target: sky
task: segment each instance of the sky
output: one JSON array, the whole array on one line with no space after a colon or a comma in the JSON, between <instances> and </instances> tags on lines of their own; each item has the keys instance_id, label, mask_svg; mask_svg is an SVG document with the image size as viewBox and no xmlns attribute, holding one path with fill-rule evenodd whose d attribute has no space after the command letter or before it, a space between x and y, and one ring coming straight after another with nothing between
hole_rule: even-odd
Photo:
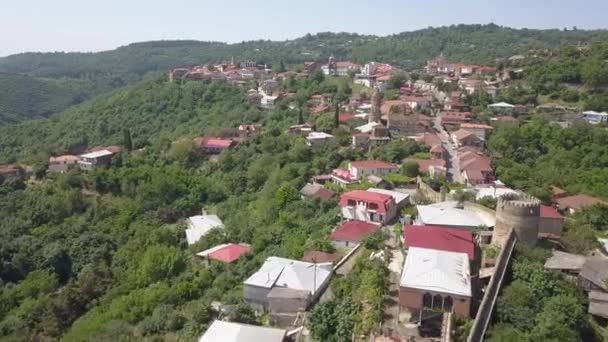
<instances>
[{"instance_id":1,"label":"sky","mask_svg":"<svg viewBox=\"0 0 608 342\"><path fill-rule=\"evenodd\" d=\"M220 1L198 0L0 0L0 57L20 52L43 51L97 51L111 49L134 42L165 39L188 39L233 42L260 39L284 40L296 38L306 34L326 31L384 35L438 26L457 24L486 24L492 22L499 25L520 28L564 28L595 29L608 27L605 16L608 11L608 0L435 0L431 1L389 0L316 0L294 1L263 0L259 1L231 0Z\"/></svg>"}]
</instances>

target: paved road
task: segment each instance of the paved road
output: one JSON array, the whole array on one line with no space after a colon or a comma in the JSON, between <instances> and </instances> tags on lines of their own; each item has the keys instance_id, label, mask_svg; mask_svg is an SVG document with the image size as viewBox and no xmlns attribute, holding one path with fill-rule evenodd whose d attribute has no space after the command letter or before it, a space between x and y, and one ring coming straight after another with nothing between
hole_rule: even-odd
<instances>
[{"instance_id":1,"label":"paved road","mask_svg":"<svg viewBox=\"0 0 608 342\"><path fill-rule=\"evenodd\" d=\"M450 138L447 132L440 123L441 121L439 117L436 117L433 122L434 128L439 132L438 135L441 141L444 148L447 152L448 155L446 159L447 177L449 181L454 182L460 182L460 178L459 162L457 156L457 151L453 146L451 142Z\"/></svg>"}]
</instances>

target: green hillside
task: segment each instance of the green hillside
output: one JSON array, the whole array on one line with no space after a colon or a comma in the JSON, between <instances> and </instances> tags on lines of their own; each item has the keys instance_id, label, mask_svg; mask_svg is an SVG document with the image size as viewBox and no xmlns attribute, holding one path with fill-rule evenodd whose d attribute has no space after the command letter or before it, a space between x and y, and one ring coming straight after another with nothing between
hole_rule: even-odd
<instances>
[{"instance_id":1,"label":"green hillside","mask_svg":"<svg viewBox=\"0 0 608 342\"><path fill-rule=\"evenodd\" d=\"M52 114L62 111L70 106L81 102L89 98L93 92L91 83L85 80L49 79L43 79L23 75L0 73L0 125L18 122L27 119L46 117Z\"/></svg>"},{"instance_id":2,"label":"green hillside","mask_svg":"<svg viewBox=\"0 0 608 342\"><path fill-rule=\"evenodd\" d=\"M130 44L113 50L94 53L24 53L0 58L0 72L25 75L37 78L11 79L7 82L0 82L0 125L55 113L81 101L127 85L139 80L150 74L154 77L174 67L214 62L227 61L234 57L238 61L251 60L270 65L282 61L289 65L311 60L325 60L331 55L344 59L350 59L362 63L372 60L390 63L408 69L420 68L427 59L442 53L455 61L464 62L494 64L496 59L530 51L554 48L569 44L585 44L608 40L608 31L512 29L491 24L487 25L456 25L447 27L431 28L381 37L346 33L320 33L286 41L267 41L261 40L230 44L187 40L179 41L154 41ZM38 77L62 80L58 84L38 79Z\"/></svg>"}]
</instances>

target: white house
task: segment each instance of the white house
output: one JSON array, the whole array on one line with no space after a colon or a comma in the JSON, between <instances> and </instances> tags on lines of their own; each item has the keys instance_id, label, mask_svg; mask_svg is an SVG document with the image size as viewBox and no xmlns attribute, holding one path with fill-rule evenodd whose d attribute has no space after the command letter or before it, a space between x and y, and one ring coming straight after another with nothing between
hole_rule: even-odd
<instances>
[{"instance_id":1,"label":"white house","mask_svg":"<svg viewBox=\"0 0 608 342\"><path fill-rule=\"evenodd\" d=\"M248 342L253 341L276 342L284 342L286 331L281 329L244 324L240 323L215 320L207 330L200 338L198 342Z\"/></svg>"},{"instance_id":2,"label":"white house","mask_svg":"<svg viewBox=\"0 0 608 342\"><path fill-rule=\"evenodd\" d=\"M323 132L310 132L306 138L307 142L307 145L312 146L318 146L323 145L329 141L333 140L334 136L330 134Z\"/></svg>"},{"instance_id":3,"label":"white house","mask_svg":"<svg viewBox=\"0 0 608 342\"><path fill-rule=\"evenodd\" d=\"M224 225L221 219L216 215L208 215L203 211L203 215L199 215L193 216L188 218L186 223L188 227L185 232L187 241L189 245L191 245L197 242L211 230L215 228L223 229Z\"/></svg>"}]
</instances>

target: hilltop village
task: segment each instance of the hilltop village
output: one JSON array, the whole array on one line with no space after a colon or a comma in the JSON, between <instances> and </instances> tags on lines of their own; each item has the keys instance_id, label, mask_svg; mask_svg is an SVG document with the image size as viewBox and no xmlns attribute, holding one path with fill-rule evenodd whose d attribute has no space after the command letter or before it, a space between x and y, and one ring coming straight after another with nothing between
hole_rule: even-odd
<instances>
[{"instance_id":1,"label":"hilltop village","mask_svg":"<svg viewBox=\"0 0 608 342\"><path fill-rule=\"evenodd\" d=\"M243 121L231 127L169 142L168 154L188 153L220 173L229 172L240 149L255 154L261 148L272 150L273 146L256 147L266 136L294 141L298 149L295 161L311 161L313 156L341 150L338 160L315 161L300 187L286 181L270 194L277 199L277 220L294 227L293 218L280 214L295 203L320 209L331 224L293 241L297 253L269 253L265 245L280 244L279 231L269 232L262 247L256 237L243 232L250 217L234 213L246 209L235 202L229 215L210 204L193 213L188 210L161 213L183 228L171 238L184 241L189 259L203 272L225 272L215 280L227 283L217 287L198 341L481 341L493 324L502 303L498 295L518 274L511 270L518 247L528 251L539 245L552 253L541 271L565 279L586 298L585 310L601 323L608 318L608 275L607 238L592 236L596 247L586 251L563 240L566 222L590 211L603 210L608 202L582 193L570 193L557 183L541 198L502 181L495 162L502 157L489 152L488 141L498 127L521 125L533 113L555 113L550 124L568 128L578 122L601 126L608 120L606 112L584 111L550 103L536 105L498 101L505 86L523 72L521 65L526 56L514 56L504 61L501 68L452 62L440 55L416 73L373 61L363 64L333 58L290 66L279 63L272 66L248 61L201 65L172 69L161 82L180 86L193 82L214 86L219 83L239 88L247 104L260 112L260 118L278 110L293 113L284 128L264 120ZM25 164L0 165L0 177L29 179L30 184L71 174L97 177L84 193L132 191L127 183L113 184L103 173L143 158L151 147L134 146L131 129L125 129L123 144L97 146L72 154L54 154L41 171ZM242 187L237 179L227 192L243 192L257 176L266 183L269 171L261 161L258 171L249 171ZM243 227L240 235L232 228L237 223ZM293 180L301 176L297 170L290 170ZM206 198L212 203L214 194L210 191Z\"/></svg>"}]
</instances>

